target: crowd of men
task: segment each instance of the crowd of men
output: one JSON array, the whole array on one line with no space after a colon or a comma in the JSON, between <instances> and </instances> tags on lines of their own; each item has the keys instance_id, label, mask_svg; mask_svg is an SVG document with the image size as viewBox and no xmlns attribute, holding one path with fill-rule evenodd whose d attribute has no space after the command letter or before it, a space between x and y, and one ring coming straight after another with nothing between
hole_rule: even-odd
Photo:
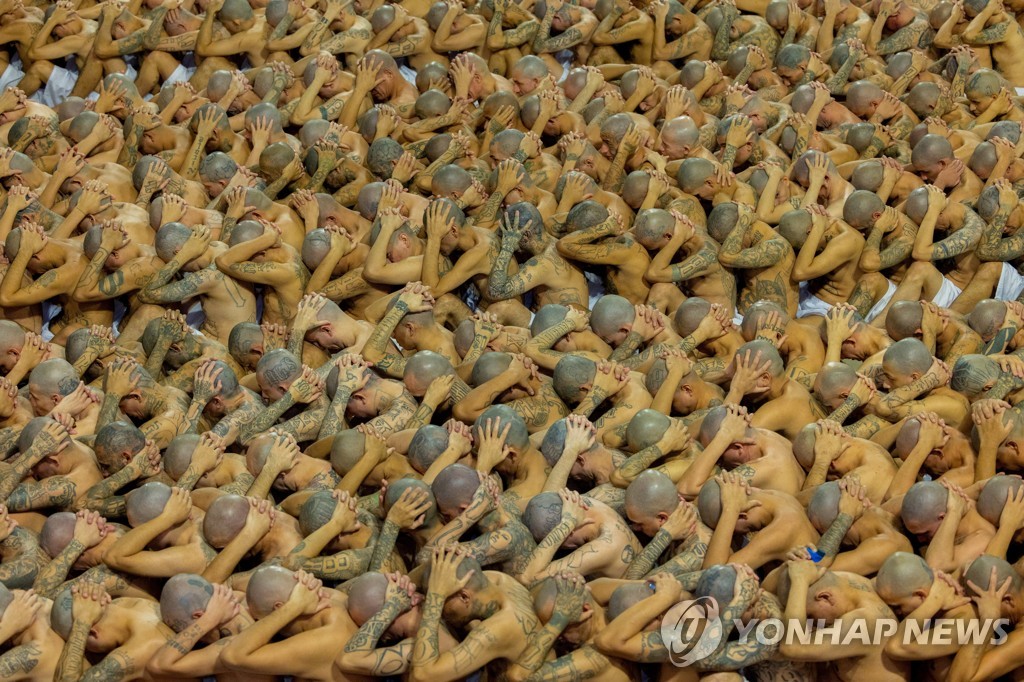
<instances>
[{"instance_id":1,"label":"crowd of men","mask_svg":"<svg viewBox=\"0 0 1024 682\"><path fill-rule=\"evenodd\" d=\"M1022 0L423 0L57 0L0 0L0 641L0 680L268 679L549 680L1017 680L1024 640L1024 254L1024 13ZM846 634L883 620L899 624L887 637L824 642L744 636L767 618ZM963 625L1004 619L1006 638L940 643L901 636L941 619ZM696 598L717 606L680 631L665 615L682 602Z\"/></svg>"}]
</instances>

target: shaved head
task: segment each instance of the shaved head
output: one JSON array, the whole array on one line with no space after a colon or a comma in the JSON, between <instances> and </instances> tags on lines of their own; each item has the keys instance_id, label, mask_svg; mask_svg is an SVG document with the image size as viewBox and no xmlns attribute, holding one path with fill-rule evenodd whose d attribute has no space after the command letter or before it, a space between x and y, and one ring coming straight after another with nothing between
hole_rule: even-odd
<instances>
[{"instance_id":1,"label":"shaved head","mask_svg":"<svg viewBox=\"0 0 1024 682\"><path fill-rule=\"evenodd\" d=\"M214 500L207 509L203 522L203 533L209 545L217 549L222 549L236 536L241 532L245 525L250 508L250 504L248 499L239 495L230 494L221 496Z\"/></svg>"},{"instance_id":2,"label":"shaved head","mask_svg":"<svg viewBox=\"0 0 1024 682\"><path fill-rule=\"evenodd\" d=\"M575 405L580 401L582 392L585 386L593 382L596 375L597 367L596 362L579 355L564 355L556 365L552 377L552 383L555 391L566 404L571 406Z\"/></svg>"},{"instance_id":3,"label":"shaved head","mask_svg":"<svg viewBox=\"0 0 1024 682\"><path fill-rule=\"evenodd\" d=\"M836 518L839 512L838 508L841 492L838 481L829 481L816 487L807 508L807 515L812 524L819 533L824 533Z\"/></svg>"},{"instance_id":4,"label":"shaved head","mask_svg":"<svg viewBox=\"0 0 1024 682\"><path fill-rule=\"evenodd\" d=\"M919 301L898 301L892 305L885 319L886 329L891 338L898 341L907 338L915 337L920 333L923 317L923 307Z\"/></svg>"},{"instance_id":5,"label":"shaved head","mask_svg":"<svg viewBox=\"0 0 1024 682\"><path fill-rule=\"evenodd\" d=\"M967 354L958 358L952 369L950 387L954 390L971 399L989 390L1003 373L1001 369L992 357L979 354Z\"/></svg>"},{"instance_id":6,"label":"shaved head","mask_svg":"<svg viewBox=\"0 0 1024 682\"><path fill-rule=\"evenodd\" d=\"M134 528L154 519L162 513L167 502L171 495L171 488L162 482L150 482L129 493L126 497L126 515L130 525Z\"/></svg>"},{"instance_id":7,"label":"shaved head","mask_svg":"<svg viewBox=\"0 0 1024 682\"><path fill-rule=\"evenodd\" d=\"M329 490L321 490L312 494L301 506L299 516L299 527L304 536L308 536L328 523L335 511L338 502Z\"/></svg>"},{"instance_id":8,"label":"shaved head","mask_svg":"<svg viewBox=\"0 0 1024 682\"><path fill-rule=\"evenodd\" d=\"M654 517L660 514L670 514L679 504L679 494L675 484L667 475L657 470L650 469L643 472L632 481L625 491L625 506L629 517L634 520L644 517Z\"/></svg>"},{"instance_id":9,"label":"shaved head","mask_svg":"<svg viewBox=\"0 0 1024 682\"><path fill-rule=\"evenodd\" d=\"M364 434L354 429L347 429L338 432L334 437L332 444L330 455L332 466L339 475L343 476L353 469L363 456L366 447Z\"/></svg>"},{"instance_id":10,"label":"shaved head","mask_svg":"<svg viewBox=\"0 0 1024 682\"><path fill-rule=\"evenodd\" d=\"M846 199L843 209L844 220L860 231L872 226L885 209L885 204L875 193L864 190L856 190Z\"/></svg>"},{"instance_id":11,"label":"shaved head","mask_svg":"<svg viewBox=\"0 0 1024 682\"><path fill-rule=\"evenodd\" d=\"M536 542L540 542L561 522L562 501L557 492L543 492L530 499L523 513L522 520L527 527Z\"/></svg>"},{"instance_id":12,"label":"shaved head","mask_svg":"<svg viewBox=\"0 0 1024 682\"><path fill-rule=\"evenodd\" d=\"M175 575L168 579L163 588L160 595L160 611L163 622L177 633L182 631L204 612L214 591L212 584L200 575L186 573Z\"/></svg>"},{"instance_id":13,"label":"shaved head","mask_svg":"<svg viewBox=\"0 0 1024 682\"><path fill-rule=\"evenodd\" d=\"M617 333L631 327L635 317L635 309L633 304L627 299L621 296L610 294L605 294L593 306L590 318L590 324L593 331L606 342Z\"/></svg>"},{"instance_id":14,"label":"shaved head","mask_svg":"<svg viewBox=\"0 0 1024 682\"><path fill-rule=\"evenodd\" d=\"M914 528L922 528L937 524L945 513L948 494L948 490L936 481L921 481L913 485L904 497L900 513L901 518L907 529L914 533Z\"/></svg>"},{"instance_id":15,"label":"shaved head","mask_svg":"<svg viewBox=\"0 0 1024 682\"><path fill-rule=\"evenodd\" d=\"M637 452L658 442L662 437L673 421L667 416L652 409L644 409L637 412L631 419L627 427L626 434L627 449L632 452Z\"/></svg>"},{"instance_id":16,"label":"shaved head","mask_svg":"<svg viewBox=\"0 0 1024 682\"><path fill-rule=\"evenodd\" d=\"M59 555L73 538L76 518L75 512L57 512L48 516L39 534L39 544L51 559Z\"/></svg>"},{"instance_id":17,"label":"shaved head","mask_svg":"<svg viewBox=\"0 0 1024 682\"><path fill-rule=\"evenodd\" d=\"M252 574L246 589L246 601L253 616L258 619L265 617L288 600L297 583L297 578L293 572L280 566L271 565L258 568Z\"/></svg>"},{"instance_id":18,"label":"shaved head","mask_svg":"<svg viewBox=\"0 0 1024 682\"><path fill-rule=\"evenodd\" d=\"M479 476L476 471L467 466L456 463L442 469L431 484L431 488L440 511L446 518L453 518L469 505L481 482Z\"/></svg>"},{"instance_id":19,"label":"shaved head","mask_svg":"<svg viewBox=\"0 0 1024 682\"><path fill-rule=\"evenodd\" d=\"M926 594L930 589L934 580L934 573L922 557L906 552L895 552L885 560L879 569L875 581L876 591L883 600L890 604L901 599L908 597L916 591L923 590Z\"/></svg>"},{"instance_id":20,"label":"shaved head","mask_svg":"<svg viewBox=\"0 0 1024 682\"><path fill-rule=\"evenodd\" d=\"M707 526L713 529L716 527L720 518L722 507L720 486L716 480L710 479L702 486L697 498L697 505L698 513L702 522Z\"/></svg>"},{"instance_id":21,"label":"shaved head","mask_svg":"<svg viewBox=\"0 0 1024 682\"><path fill-rule=\"evenodd\" d=\"M980 515L994 525L998 526L1002 510L1006 505L1009 497L1014 495L1024 484L1020 476L1015 475L998 474L987 481L979 494L977 502L977 510Z\"/></svg>"},{"instance_id":22,"label":"shaved head","mask_svg":"<svg viewBox=\"0 0 1024 682\"><path fill-rule=\"evenodd\" d=\"M381 572L367 572L347 582L345 586L348 596L347 608L350 616L357 626L361 626L383 608L388 585L388 578Z\"/></svg>"},{"instance_id":23,"label":"shaved head","mask_svg":"<svg viewBox=\"0 0 1024 682\"><path fill-rule=\"evenodd\" d=\"M1004 323L1006 314L1006 307L1003 302L993 299L984 299L978 303L968 316L967 320L970 327L981 336L983 340L987 342L991 340Z\"/></svg>"},{"instance_id":24,"label":"shaved head","mask_svg":"<svg viewBox=\"0 0 1024 682\"><path fill-rule=\"evenodd\" d=\"M425 425L417 430L410 442L407 454L408 459L413 468L421 474L425 473L438 457L447 449L449 442L449 433L444 427L436 425Z\"/></svg>"}]
</instances>

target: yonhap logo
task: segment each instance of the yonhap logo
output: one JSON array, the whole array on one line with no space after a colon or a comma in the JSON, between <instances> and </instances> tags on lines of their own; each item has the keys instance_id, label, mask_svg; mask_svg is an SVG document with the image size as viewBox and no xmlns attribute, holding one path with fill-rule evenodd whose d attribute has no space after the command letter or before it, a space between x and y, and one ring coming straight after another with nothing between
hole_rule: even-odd
<instances>
[{"instance_id":1,"label":"yonhap logo","mask_svg":"<svg viewBox=\"0 0 1024 682\"><path fill-rule=\"evenodd\" d=\"M717 650L723 639L723 629L717 601L711 597L698 597L700 598L680 602L667 611L662 620L661 629L662 640L668 651L671 663L677 666L688 666L709 656Z\"/></svg>"}]
</instances>

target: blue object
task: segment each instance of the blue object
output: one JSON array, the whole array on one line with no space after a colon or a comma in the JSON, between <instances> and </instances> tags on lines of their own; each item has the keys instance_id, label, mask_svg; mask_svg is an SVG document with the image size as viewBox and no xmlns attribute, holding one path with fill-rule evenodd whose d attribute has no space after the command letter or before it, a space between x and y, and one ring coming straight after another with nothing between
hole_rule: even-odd
<instances>
[{"instance_id":1,"label":"blue object","mask_svg":"<svg viewBox=\"0 0 1024 682\"><path fill-rule=\"evenodd\" d=\"M808 546L807 551L812 561L817 563L825 557L825 553L819 551Z\"/></svg>"}]
</instances>

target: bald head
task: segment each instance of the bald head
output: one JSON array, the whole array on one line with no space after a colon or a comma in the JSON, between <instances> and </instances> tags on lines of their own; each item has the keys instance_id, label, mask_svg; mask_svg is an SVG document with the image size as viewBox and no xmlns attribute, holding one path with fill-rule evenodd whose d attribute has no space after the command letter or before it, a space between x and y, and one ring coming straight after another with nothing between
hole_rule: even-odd
<instances>
[{"instance_id":1,"label":"bald head","mask_svg":"<svg viewBox=\"0 0 1024 682\"><path fill-rule=\"evenodd\" d=\"M1006 560L984 553L972 562L963 575L963 582L970 596L974 591L968 583L972 583L983 590L988 590L1001 585L1009 579L1010 583L1009 594L1015 596L1021 591L1022 579L1019 573Z\"/></svg>"},{"instance_id":2,"label":"bald head","mask_svg":"<svg viewBox=\"0 0 1024 682\"><path fill-rule=\"evenodd\" d=\"M335 511L338 502L330 490L321 490L312 494L301 506L299 516L299 527L303 535L307 536L326 525L330 520Z\"/></svg>"},{"instance_id":3,"label":"bald head","mask_svg":"<svg viewBox=\"0 0 1024 682\"><path fill-rule=\"evenodd\" d=\"M897 301L890 309L885 319L886 329L891 338L898 341L906 338L915 337L920 334L923 317L923 307L919 301Z\"/></svg>"},{"instance_id":4,"label":"bald head","mask_svg":"<svg viewBox=\"0 0 1024 682\"><path fill-rule=\"evenodd\" d=\"M297 583L296 575L291 571L280 566L272 565L258 568L252 574L246 589L246 601L254 617L259 619L264 617L286 602Z\"/></svg>"},{"instance_id":5,"label":"bald head","mask_svg":"<svg viewBox=\"0 0 1024 682\"><path fill-rule=\"evenodd\" d=\"M665 518L675 510L679 503L679 494L675 484L667 475L657 470L650 469L645 471L632 481L625 491L625 505L628 516L635 521L665 515Z\"/></svg>"},{"instance_id":6,"label":"bald head","mask_svg":"<svg viewBox=\"0 0 1024 682\"><path fill-rule=\"evenodd\" d=\"M78 387L80 380L73 366L65 360L60 358L54 358L43 361L30 371L28 382L30 388L47 396L57 396L55 402L71 393Z\"/></svg>"},{"instance_id":7,"label":"bald head","mask_svg":"<svg viewBox=\"0 0 1024 682\"><path fill-rule=\"evenodd\" d=\"M780 219L778 226L778 233L784 237L795 249L800 249L806 241L812 224L811 214L807 210L801 209L795 209L785 213Z\"/></svg>"},{"instance_id":8,"label":"bald head","mask_svg":"<svg viewBox=\"0 0 1024 682\"><path fill-rule=\"evenodd\" d=\"M661 240L672 235L674 231L675 220L669 212L662 209L645 209L639 212L634 222L633 231L639 242L647 248L651 248Z\"/></svg>"},{"instance_id":9,"label":"bald head","mask_svg":"<svg viewBox=\"0 0 1024 682\"><path fill-rule=\"evenodd\" d=\"M838 481L829 481L816 488L808 505L807 512L808 519L819 533L824 533L838 516L838 508L841 492Z\"/></svg>"},{"instance_id":10,"label":"bald head","mask_svg":"<svg viewBox=\"0 0 1024 682\"><path fill-rule=\"evenodd\" d=\"M219 550L224 547L236 536L240 533L245 525L250 508L250 504L248 499L239 495L230 494L219 497L211 503L206 512L203 522L203 533L209 545Z\"/></svg>"},{"instance_id":11,"label":"bald head","mask_svg":"<svg viewBox=\"0 0 1024 682\"><path fill-rule=\"evenodd\" d=\"M343 476L353 469L361 459L365 450L365 438L362 433L354 429L347 429L338 432L333 438L330 456L332 466L339 475Z\"/></svg>"},{"instance_id":12,"label":"bald head","mask_svg":"<svg viewBox=\"0 0 1024 682\"><path fill-rule=\"evenodd\" d=\"M946 138L936 134L926 134L912 149L911 162L917 171L929 171L942 161L950 160L953 156L953 150L951 144Z\"/></svg>"},{"instance_id":13,"label":"bald head","mask_svg":"<svg viewBox=\"0 0 1024 682\"><path fill-rule=\"evenodd\" d=\"M97 433L93 445L94 451L101 465L110 472L115 472L123 466L146 445L146 438L142 431L127 421L117 421L104 425Z\"/></svg>"},{"instance_id":14,"label":"bald head","mask_svg":"<svg viewBox=\"0 0 1024 682\"><path fill-rule=\"evenodd\" d=\"M697 498L697 507L699 516L702 522L710 528L715 529L720 518L722 508L721 495L721 488L716 480L710 479L702 486Z\"/></svg>"},{"instance_id":15,"label":"bald head","mask_svg":"<svg viewBox=\"0 0 1024 682\"><path fill-rule=\"evenodd\" d=\"M620 332L627 332L631 329L635 316L635 308L629 300L621 296L610 294L605 294L594 304L590 318L591 329L606 342Z\"/></svg>"},{"instance_id":16,"label":"bald head","mask_svg":"<svg viewBox=\"0 0 1024 682\"><path fill-rule=\"evenodd\" d=\"M257 364L256 375L261 385L276 386L286 390L291 384L302 373L302 366L298 359L290 352L284 349L275 349L264 355Z\"/></svg>"},{"instance_id":17,"label":"bald head","mask_svg":"<svg viewBox=\"0 0 1024 682\"><path fill-rule=\"evenodd\" d=\"M817 427L815 423L811 423L802 427L792 441L792 448L794 456L805 471L809 471L814 463L814 449L816 441Z\"/></svg>"},{"instance_id":18,"label":"bald head","mask_svg":"<svg viewBox=\"0 0 1024 682\"><path fill-rule=\"evenodd\" d=\"M658 442L671 424L671 418L653 409L644 409L639 411L630 419L626 432L626 441L628 449L632 452L637 452Z\"/></svg>"},{"instance_id":19,"label":"bald head","mask_svg":"<svg viewBox=\"0 0 1024 682\"><path fill-rule=\"evenodd\" d=\"M952 369L950 384L951 388L971 399L989 390L1003 373L1000 367L991 357L979 354L967 354L958 358Z\"/></svg>"},{"instance_id":20,"label":"bald head","mask_svg":"<svg viewBox=\"0 0 1024 682\"><path fill-rule=\"evenodd\" d=\"M967 320L970 327L981 336L983 340L987 342L991 340L1004 323L1006 314L1006 307L1004 302L993 299L984 299L978 303L968 316Z\"/></svg>"},{"instance_id":21,"label":"bald head","mask_svg":"<svg viewBox=\"0 0 1024 682\"><path fill-rule=\"evenodd\" d=\"M1008 502L1024 484L1020 476L1016 475L997 474L986 482L978 496L977 505L977 510L980 515L998 528L1002 511Z\"/></svg>"},{"instance_id":22,"label":"bald head","mask_svg":"<svg viewBox=\"0 0 1024 682\"><path fill-rule=\"evenodd\" d=\"M431 486L439 511L447 518L452 518L456 516L468 506L480 485L480 478L477 472L467 466L457 463L444 468L435 478Z\"/></svg>"},{"instance_id":23,"label":"bald head","mask_svg":"<svg viewBox=\"0 0 1024 682\"><path fill-rule=\"evenodd\" d=\"M422 350L417 352L407 360L404 372L403 379L406 386L415 397L423 396L431 383L440 378L454 373L454 368L446 357L435 352L427 350Z\"/></svg>"},{"instance_id":24,"label":"bald head","mask_svg":"<svg viewBox=\"0 0 1024 682\"><path fill-rule=\"evenodd\" d=\"M883 355L883 366L890 368L904 375L924 375L932 365L934 358L931 353L921 341L915 338L907 338L896 342L887 349Z\"/></svg>"},{"instance_id":25,"label":"bald head","mask_svg":"<svg viewBox=\"0 0 1024 682\"><path fill-rule=\"evenodd\" d=\"M514 451L521 452L529 447L529 434L523 417L510 406L502 404L503 405L493 405L484 410L478 417L473 426L474 437L479 439L485 424L490 420L492 424L497 426L499 432L509 425L509 430L504 443Z\"/></svg>"},{"instance_id":26,"label":"bald head","mask_svg":"<svg viewBox=\"0 0 1024 682\"><path fill-rule=\"evenodd\" d=\"M130 525L134 528L154 519L162 513L167 502L171 495L171 488L162 482L150 482L129 493L126 497L126 515Z\"/></svg>"},{"instance_id":27,"label":"bald head","mask_svg":"<svg viewBox=\"0 0 1024 682\"><path fill-rule=\"evenodd\" d=\"M421 474L425 473L441 454L447 449L449 442L449 433L444 427L436 425L426 425L418 429L409 444L407 457L413 468Z\"/></svg>"},{"instance_id":28,"label":"bald head","mask_svg":"<svg viewBox=\"0 0 1024 682\"><path fill-rule=\"evenodd\" d=\"M579 355L564 355L556 365L552 377L552 385L559 396L567 405L574 406L581 400L581 393L585 387L591 384L596 376L597 366L594 361Z\"/></svg>"},{"instance_id":29,"label":"bald head","mask_svg":"<svg viewBox=\"0 0 1024 682\"><path fill-rule=\"evenodd\" d=\"M702 573L694 591L695 596L713 598L720 604L728 604L733 600L737 576L735 568L731 565L714 565Z\"/></svg>"},{"instance_id":30,"label":"bald head","mask_svg":"<svg viewBox=\"0 0 1024 682\"><path fill-rule=\"evenodd\" d=\"M196 434L183 434L174 437L170 442L164 452L163 457L164 470L170 477L176 481L184 474L191 462L193 452L199 443L200 436Z\"/></svg>"},{"instance_id":31,"label":"bald head","mask_svg":"<svg viewBox=\"0 0 1024 682\"><path fill-rule=\"evenodd\" d=\"M688 336L694 332L700 324L703 319L711 314L711 304L704 299L697 297L692 297L685 300L677 309L674 315L674 324L676 331L680 336L684 337Z\"/></svg>"},{"instance_id":32,"label":"bald head","mask_svg":"<svg viewBox=\"0 0 1024 682\"><path fill-rule=\"evenodd\" d=\"M56 512L48 516L39 534L39 542L40 546L50 558L56 558L73 539L76 517L74 512Z\"/></svg>"},{"instance_id":33,"label":"bald head","mask_svg":"<svg viewBox=\"0 0 1024 682\"><path fill-rule=\"evenodd\" d=\"M877 103L881 101L885 92L873 82L866 80L861 80L850 84L846 94L846 107L857 116L864 118L873 114Z\"/></svg>"},{"instance_id":34,"label":"bald head","mask_svg":"<svg viewBox=\"0 0 1024 682\"><path fill-rule=\"evenodd\" d=\"M542 541L561 520L562 501L557 492L543 492L530 499L523 513L522 520L527 527L536 542Z\"/></svg>"},{"instance_id":35,"label":"bald head","mask_svg":"<svg viewBox=\"0 0 1024 682\"><path fill-rule=\"evenodd\" d=\"M684 160L678 169L676 177L680 188L685 192L692 194L696 192L708 179L713 177L716 170L715 165L711 162L705 159L695 157Z\"/></svg>"},{"instance_id":36,"label":"bald head","mask_svg":"<svg viewBox=\"0 0 1024 682\"><path fill-rule=\"evenodd\" d=\"M714 207L707 217L707 229L709 234L718 242L724 242L725 240L735 227L739 218L739 211L736 202L722 202Z\"/></svg>"},{"instance_id":37,"label":"bald head","mask_svg":"<svg viewBox=\"0 0 1024 682\"><path fill-rule=\"evenodd\" d=\"M875 581L876 592L887 603L891 604L908 597L918 591L926 595L934 582L934 573L923 558L914 554L906 552L895 552L886 559L879 568Z\"/></svg>"},{"instance_id":38,"label":"bald head","mask_svg":"<svg viewBox=\"0 0 1024 682\"><path fill-rule=\"evenodd\" d=\"M175 575L168 579L161 592L160 599L160 611L163 622L175 632L180 632L190 625L197 618L203 614L214 592L213 585L200 575L186 573Z\"/></svg>"},{"instance_id":39,"label":"bald head","mask_svg":"<svg viewBox=\"0 0 1024 682\"><path fill-rule=\"evenodd\" d=\"M863 190L855 190L845 201L843 209L843 216L845 221L858 230L864 230L872 226L884 212L885 204L875 193Z\"/></svg>"},{"instance_id":40,"label":"bald head","mask_svg":"<svg viewBox=\"0 0 1024 682\"><path fill-rule=\"evenodd\" d=\"M922 481L913 485L904 497L900 513L902 520L907 529L913 533L919 528L926 528L938 523L945 513L948 493L947 489L937 482L933 481Z\"/></svg>"},{"instance_id":41,"label":"bald head","mask_svg":"<svg viewBox=\"0 0 1024 682\"><path fill-rule=\"evenodd\" d=\"M388 585L388 578L381 572L369 572L361 575L348 582L345 587L348 595L347 607L349 615L357 626L361 626L383 608Z\"/></svg>"}]
</instances>

